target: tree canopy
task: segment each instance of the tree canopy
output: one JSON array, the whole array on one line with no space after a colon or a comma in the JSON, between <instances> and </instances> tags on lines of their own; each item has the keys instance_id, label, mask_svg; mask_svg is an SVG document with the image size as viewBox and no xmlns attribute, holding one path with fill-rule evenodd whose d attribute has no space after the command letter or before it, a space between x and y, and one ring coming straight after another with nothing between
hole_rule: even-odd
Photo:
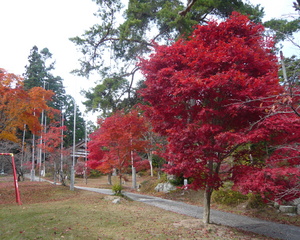
<instances>
[{"instance_id":1,"label":"tree canopy","mask_svg":"<svg viewBox=\"0 0 300 240\"><path fill-rule=\"evenodd\" d=\"M283 140L287 142L294 142L298 140L298 135L291 134L299 131L299 120L289 113L283 114L271 114L277 96L285 90L279 85L277 60L273 50L273 40L264 38L264 27L251 21L247 17L235 12L230 18L220 23L212 21L206 25L198 26L187 40L181 39L170 46L156 46L154 54L147 60L143 60L140 65L146 78L146 88L141 91L142 96L151 105L147 110L147 114L152 120L155 130L168 137L167 152L165 156L170 163L166 170L170 173L177 175L182 174L186 178L192 178L193 182L189 186L195 189L201 188L205 190L205 207L204 222L209 222L209 215L210 197L213 190L218 190L224 180L229 176L221 174L225 168L232 170L227 174L232 173L241 166L246 166L259 172L261 168L273 168L267 163L270 156L263 150L262 146L251 149L251 146L263 142L274 145L281 144ZM256 158L249 158L250 152L255 152ZM295 171L293 163L289 172Z\"/></svg>"},{"instance_id":2,"label":"tree canopy","mask_svg":"<svg viewBox=\"0 0 300 240\"><path fill-rule=\"evenodd\" d=\"M48 101L50 101L53 95L53 91L47 91L40 87L34 87L29 90L25 90L23 86L23 79L19 76L12 73L8 73L5 69L0 69L0 117L0 139L18 142L17 130L24 128L24 124L28 126L29 130L37 134L41 129L41 125L39 121L39 118L43 110L47 110L50 117L53 117L54 109L48 106Z\"/></svg>"},{"instance_id":3,"label":"tree canopy","mask_svg":"<svg viewBox=\"0 0 300 240\"><path fill-rule=\"evenodd\" d=\"M82 53L82 57L80 60L81 68L74 71L74 73L84 76L88 76L92 73L99 73L99 85L85 93L88 100L85 103L90 110L94 109L98 111L102 111L101 107L104 107L103 112L107 108L107 104L111 104L110 108L118 110L132 107L138 100L135 94L137 86L133 83L137 83L136 76L137 71L136 64L138 58L146 55L151 52L154 42L169 44L182 37L189 36L196 24L206 24L209 18L213 16L224 18L228 17L232 11L238 11L249 15L251 19L259 22L263 15L263 9L259 6L254 6L241 0L233 0L235 1L223 0L194 0L188 1L187 6L183 1L155 0L148 1L136 0L130 0L124 7L121 0L111 1L93 0L100 6L96 14L99 18L99 23L94 25L81 36L71 38L71 41L78 46ZM99 90L105 88L107 93L115 92L116 97L112 98L108 95L103 96L104 90ZM107 81L116 83L107 85ZM126 81L120 85L120 80Z\"/></svg>"},{"instance_id":4,"label":"tree canopy","mask_svg":"<svg viewBox=\"0 0 300 240\"><path fill-rule=\"evenodd\" d=\"M135 151L143 151L148 141L143 140L143 135L146 130L145 122L143 116L140 116L137 111L133 111L126 114L123 112L117 112L111 116L103 120L99 119L99 123L100 127L90 135L91 140L88 144L89 152L89 165L93 168L97 169L105 173L111 173L113 169L117 170L120 178L120 185L121 183L121 179L128 166L134 164L133 153Z\"/></svg>"},{"instance_id":5,"label":"tree canopy","mask_svg":"<svg viewBox=\"0 0 300 240\"><path fill-rule=\"evenodd\" d=\"M71 96L66 94L64 85L63 84L63 79L59 76L54 76L51 71L55 69L55 64L52 60L52 55L48 48L43 48L40 52L37 46L33 46L31 50L28 58L29 64L25 68L26 70L24 74L24 85L25 89L29 90L34 87L40 87L49 90L51 90L55 93L52 98L52 102L47 103L52 107L58 110L63 114L64 120L64 124L67 128L65 132L64 145L69 146L72 144L73 138L74 108L74 101ZM76 123L76 143L84 139L85 133L85 127L84 120L80 111L77 106ZM60 121L60 117L56 117L56 121ZM43 121L42 126L45 122L43 119ZM50 121L45 121L48 123Z\"/></svg>"},{"instance_id":6,"label":"tree canopy","mask_svg":"<svg viewBox=\"0 0 300 240\"><path fill-rule=\"evenodd\" d=\"M264 26L268 28L275 36L275 39L278 44L278 49L282 48L284 44L279 44L284 42L285 41L289 41L297 47L300 48L300 45L297 43L295 34L299 33L300 27L299 22L300 24L300 19L299 10L300 12L299 4L298 2L294 2L293 6L291 3L291 13L287 14L283 17L279 18L274 18L264 23ZM292 13L293 7L296 12L297 13Z\"/></svg>"}]
</instances>

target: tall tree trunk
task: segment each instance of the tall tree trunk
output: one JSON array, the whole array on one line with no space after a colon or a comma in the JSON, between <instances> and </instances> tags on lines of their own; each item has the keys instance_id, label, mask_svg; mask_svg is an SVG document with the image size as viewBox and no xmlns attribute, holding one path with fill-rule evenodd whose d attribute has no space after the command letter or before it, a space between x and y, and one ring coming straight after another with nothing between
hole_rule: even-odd
<instances>
[{"instance_id":1,"label":"tall tree trunk","mask_svg":"<svg viewBox=\"0 0 300 240\"><path fill-rule=\"evenodd\" d=\"M213 189L210 185L210 183L206 183L206 186L204 194L204 206L203 219L203 223L205 224L209 224L210 222L210 212L211 196ZM213 160L209 160L208 162L208 166L209 174L211 177L213 174Z\"/></svg>"},{"instance_id":2,"label":"tall tree trunk","mask_svg":"<svg viewBox=\"0 0 300 240\"><path fill-rule=\"evenodd\" d=\"M148 154L148 159L150 166L150 172L152 178L153 176L153 163L152 165L153 161L153 155L151 150Z\"/></svg>"},{"instance_id":3,"label":"tall tree trunk","mask_svg":"<svg viewBox=\"0 0 300 240\"><path fill-rule=\"evenodd\" d=\"M135 189L137 188L136 175L136 168L132 166L132 188Z\"/></svg>"},{"instance_id":4,"label":"tall tree trunk","mask_svg":"<svg viewBox=\"0 0 300 240\"><path fill-rule=\"evenodd\" d=\"M122 175L120 173L119 178L119 183L121 187L122 185Z\"/></svg>"},{"instance_id":5,"label":"tall tree trunk","mask_svg":"<svg viewBox=\"0 0 300 240\"><path fill-rule=\"evenodd\" d=\"M112 185L112 173L108 173L108 184L111 185Z\"/></svg>"},{"instance_id":6,"label":"tall tree trunk","mask_svg":"<svg viewBox=\"0 0 300 240\"><path fill-rule=\"evenodd\" d=\"M56 185L56 176L57 172L56 167L56 162L54 161L53 165L54 163L54 185ZM39 176L41 177L41 173ZM40 172L41 172L41 171L40 170Z\"/></svg>"},{"instance_id":7,"label":"tall tree trunk","mask_svg":"<svg viewBox=\"0 0 300 240\"><path fill-rule=\"evenodd\" d=\"M211 187L207 186L206 187L204 194L204 206L203 219L203 223L205 224L209 224L210 222L210 211L211 197L212 191L213 191Z\"/></svg>"}]
</instances>

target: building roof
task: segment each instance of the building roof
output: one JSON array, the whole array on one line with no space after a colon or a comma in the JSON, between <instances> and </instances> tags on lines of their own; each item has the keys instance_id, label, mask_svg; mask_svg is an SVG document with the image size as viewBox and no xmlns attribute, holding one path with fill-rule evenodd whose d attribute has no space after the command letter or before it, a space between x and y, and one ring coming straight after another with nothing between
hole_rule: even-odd
<instances>
[{"instance_id":1,"label":"building roof","mask_svg":"<svg viewBox=\"0 0 300 240\"><path fill-rule=\"evenodd\" d=\"M75 145L75 154L74 156L80 158L78 157L86 158L89 152L87 150L86 143L85 141L81 141ZM70 155L73 157L73 146L69 148L70 152Z\"/></svg>"}]
</instances>

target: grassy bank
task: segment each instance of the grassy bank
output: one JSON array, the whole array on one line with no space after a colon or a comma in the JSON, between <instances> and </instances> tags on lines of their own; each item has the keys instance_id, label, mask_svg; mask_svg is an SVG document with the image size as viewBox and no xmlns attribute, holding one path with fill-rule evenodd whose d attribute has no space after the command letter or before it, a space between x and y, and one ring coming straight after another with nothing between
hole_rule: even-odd
<instances>
[{"instance_id":1,"label":"grassy bank","mask_svg":"<svg viewBox=\"0 0 300 240\"><path fill-rule=\"evenodd\" d=\"M258 235L244 232L231 228L213 225L205 226L201 223L201 220L195 219L182 215L166 211L141 203L122 199L120 204L112 204L112 197L91 192L78 190L70 191L68 187L56 186L47 183L37 182L22 182L19 184L23 205L19 206L15 203L13 186L12 182L0 182L0 239L104 239L267 239Z\"/></svg>"},{"instance_id":2,"label":"grassy bank","mask_svg":"<svg viewBox=\"0 0 300 240\"><path fill-rule=\"evenodd\" d=\"M299 215L292 216L284 214L280 212L270 204L256 204L256 206L250 208L248 207L249 201L243 202L239 204L229 205L225 205L215 202L212 198L212 203L211 205L212 209L223 211L246 216L257 218L264 220L271 221L284 224L294 225L300 227L300 219ZM186 203L199 206L203 206L203 191L183 190L178 189L169 193L154 192L154 188L157 184L157 178L155 177L144 176L138 178L138 184L142 184L142 187L138 193L148 194L168 199L185 202ZM92 179L88 179L87 184L84 179L78 178L76 181L76 185L92 187L101 188L111 188L111 185L107 185L107 177L103 176L103 177ZM126 191L131 191L131 185L130 176L128 176L129 181L126 182L124 186ZM118 179L113 179L113 183L117 183Z\"/></svg>"}]
</instances>

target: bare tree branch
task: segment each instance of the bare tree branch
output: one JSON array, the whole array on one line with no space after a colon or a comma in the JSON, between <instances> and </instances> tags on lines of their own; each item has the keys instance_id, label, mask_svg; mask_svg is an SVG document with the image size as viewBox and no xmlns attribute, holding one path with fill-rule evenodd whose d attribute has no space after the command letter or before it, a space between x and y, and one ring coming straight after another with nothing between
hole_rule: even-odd
<instances>
[{"instance_id":1,"label":"bare tree branch","mask_svg":"<svg viewBox=\"0 0 300 240\"><path fill-rule=\"evenodd\" d=\"M185 9L182 11L178 12L178 14L184 17L185 15L186 17L186 15L190 10L194 4L195 4L197 0L189 0L187 5L186 9Z\"/></svg>"}]
</instances>

